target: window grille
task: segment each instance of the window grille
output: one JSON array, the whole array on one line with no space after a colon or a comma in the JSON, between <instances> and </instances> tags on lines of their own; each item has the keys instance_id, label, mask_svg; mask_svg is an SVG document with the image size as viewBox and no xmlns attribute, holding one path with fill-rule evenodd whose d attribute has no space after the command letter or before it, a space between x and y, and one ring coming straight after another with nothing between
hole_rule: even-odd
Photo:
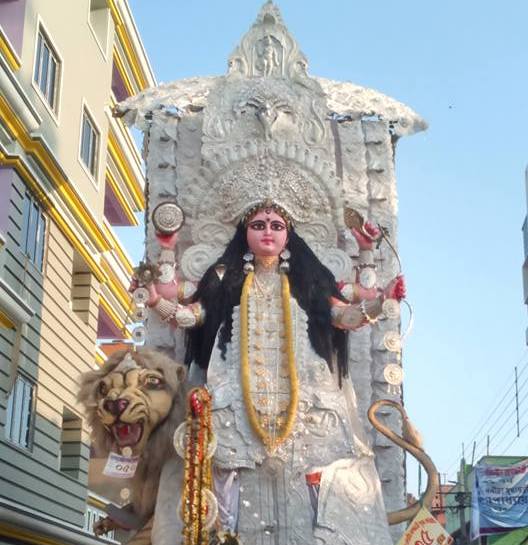
<instances>
[{"instance_id":1,"label":"window grille","mask_svg":"<svg viewBox=\"0 0 528 545\"><path fill-rule=\"evenodd\" d=\"M11 442L23 448L30 448L31 444L31 433L33 414L34 384L30 381L22 376L18 376L8 398L5 429L5 437Z\"/></svg>"},{"instance_id":2,"label":"window grille","mask_svg":"<svg viewBox=\"0 0 528 545\"><path fill-rule=\"evenodd\" d=\"M60 63L57 55L43 31L39 30L37 41L37 46L34 73L34 80L52 110L56 111L57 101L57 95L60 67Z\"/></svg>"},{"instance_id":3,"label":"window grille","mask_svg":"<svg viewBox=\"0 0 528 545\"><path fill-rule=\"evenodd\" d=\"M96 178L97 162L97 153L99 137L99 134L95 127L94 123L88 114L86 109L83 114L81 140L81 148L80 153L82 161L92 175Z\"/></svg>"},{"instance_id":4,"label":"window grille","mask_svg":"<svg viewBox=\"0 0 528 545\"><path fill-rule=\"evenodd\" d=\"M27 191L24 196L23 207L23 215L21 247L22 251L41 272L43 267L45 243L45 239L46 219L34 197Z\"/></svg>"}]
</instances>

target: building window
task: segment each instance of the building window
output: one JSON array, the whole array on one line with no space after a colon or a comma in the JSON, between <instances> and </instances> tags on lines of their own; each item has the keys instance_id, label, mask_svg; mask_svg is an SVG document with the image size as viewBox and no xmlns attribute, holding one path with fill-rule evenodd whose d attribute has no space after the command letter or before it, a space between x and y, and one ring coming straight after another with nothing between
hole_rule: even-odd
<instances>
[{"instance_id":1,"label":"building window","mask_svg":"<svg viewBox=\"0 0 528 545\"><path fill-rule=\"evenodd\" d=\"M37 46L35 62L34 81L40 90L42 94L53 111L57 111L57 94L60 71L60 64L58 56L51 45L49 40L40 28L37 38Z\"/></svg>"},{"instance_id":2,"label":"building window","mask_svg":"<svg viewBox=\"0 0 528 545\"><path fill-rule=\"evenodd\" d=\"M92 119L86 110L84 110L82 119L81 148L80 153L82 161L92 175L96 178L97 162L97 152L98 148L99 134Z\"/></svg>"},{"instance_id":3,"label":"building window","mask_svg":"<svg viewBox=\"0 0 528 545\"><path fill-rule=\"evenodd\" d=\"M98 43L106 58L109 34L110 10L107 4L107 0L90 0L90 7L89 22Z\"/></svg>"},{"instance_id":4,"label":"building window","mask_svg":"<svg viewBox=\"0 0 528 545\"><path fill-rule=\"evenodd\" d=\"M31 434L33 415L34 393L34 384L27 379L19 375L8 397L5 430L5 435L7 439L18 446L25 448L30 448L31 442Z\"/></svg>"},{"instance_id":5,"label":"building window","mask_svg":"<svg viewBox=\"0 0 528 545\"><path fill-rule=\"evenodd\" d=\"M107 517L107 513L101 509L95 507L90 505L86 507L84 524L84 530L94 535L94 525L100 520ZM109 540L115 540L115 530L110 530L112 531L106 533L104 537Z\"/></svg>"},{"instance_id":6,"label":"building window","mask_svg":"<svg viewBox=\"0 0 528 545\"><path fill-rule=\"evenodd\" d=\"M43 267L45 240L46 219L40 207L32 195L27 191L24 196L23 207L23 224L21 244L22 250L26 256L30 259L41 272Z\"/></svg>"}]
</instances>

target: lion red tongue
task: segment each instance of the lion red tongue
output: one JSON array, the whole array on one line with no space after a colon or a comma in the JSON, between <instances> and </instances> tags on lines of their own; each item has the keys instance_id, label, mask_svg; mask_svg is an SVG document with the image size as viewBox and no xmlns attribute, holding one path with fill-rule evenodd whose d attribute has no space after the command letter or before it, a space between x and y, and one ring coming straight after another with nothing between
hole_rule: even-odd
<instances>
[{"instance_id":1,"label":"lion red tongue","mask_svg":"<svg viewBox=\"0 0 528 545\"><path fill-rule=\"evenodd\" d=\"M118 443L120 447L127 446L132 446L138 443L141 437L142 431L142 423L127 424L129 423L119 423L114 426L114 434Z\"/></svg>"}]
</instances>

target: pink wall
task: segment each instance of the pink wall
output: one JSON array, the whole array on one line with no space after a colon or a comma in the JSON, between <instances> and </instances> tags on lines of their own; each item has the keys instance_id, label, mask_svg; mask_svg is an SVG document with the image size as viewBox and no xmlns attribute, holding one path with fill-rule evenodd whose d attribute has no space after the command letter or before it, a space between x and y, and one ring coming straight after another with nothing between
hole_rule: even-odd
<instances>
[{"instance_id":1,"label":"pink wall","mask_svg":"<svg viewBox=\"0 0 528 545\"><path fill-rule=\"evenodd\" d=\"M0 0L0 26L18 55L20 56L22 48L25 9L26 5L26 0Z\"/></svg>"},{"instance_id":2,"label":"pink wall","mask_svg":"<svg viewBox=\"0 0 528 545\"><path fill-rule=\"evenodd\" d=\"M0 167L0 195L2 196L0 199L0 232L5 239L7 231L9 215L9 208L11 199L12 183L14 172L11 168Z\"/></svg>"}]
</instances>

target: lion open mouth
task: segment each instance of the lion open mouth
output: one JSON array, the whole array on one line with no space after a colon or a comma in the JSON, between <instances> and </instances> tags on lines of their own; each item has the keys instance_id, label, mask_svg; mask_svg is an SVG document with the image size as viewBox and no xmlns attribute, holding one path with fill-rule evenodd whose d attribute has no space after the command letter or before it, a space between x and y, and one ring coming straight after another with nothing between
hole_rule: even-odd
<instances>
[{"instance_id":1,"label":"lion open mouth","mask_svg":"<svg viewBox=\"0 0 528 545\"><path fill-rule=\"evenodd\" d=\"M127 446L131 447L136 445L141 439L143 432L143 422L130 423L118 422L112 426L113 434L119 446L123 447Z\"/></svg>"}]
</instances>

